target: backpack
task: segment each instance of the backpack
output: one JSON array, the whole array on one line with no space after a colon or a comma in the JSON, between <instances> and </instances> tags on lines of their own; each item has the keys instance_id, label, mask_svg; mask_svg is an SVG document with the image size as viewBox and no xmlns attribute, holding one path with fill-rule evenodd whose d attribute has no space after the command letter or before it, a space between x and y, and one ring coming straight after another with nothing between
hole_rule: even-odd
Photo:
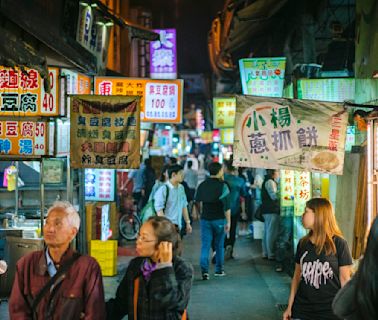
<instances>
[{"instance_id":1,"label":"backpack","mask_svg":"<svg viewBox=\"0 0 378 320\"><path fill-rule=\"evenodd\" d=\"M154 195L150 197L150 199L141 211L140 215L142 224L146 222L150 217L155 216L157 215L154 204L155 203L154 196ZM164 209L165 209L167 202L169 194L169 188L166 184L165 186L167 190L167 191L164 204Z\"/></svg>"}]
</instances>

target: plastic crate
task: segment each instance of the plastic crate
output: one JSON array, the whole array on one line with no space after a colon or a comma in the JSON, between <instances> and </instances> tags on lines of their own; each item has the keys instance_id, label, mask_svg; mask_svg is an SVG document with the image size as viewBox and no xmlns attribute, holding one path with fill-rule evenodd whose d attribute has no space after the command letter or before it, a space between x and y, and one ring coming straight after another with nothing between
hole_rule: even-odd
<instances>
[{"instance_id":1,"label":"plastic crate","mask_svg":"<svg viewBox=\"0 0 378 320\"><path fill-rule=\"evenodd\" d=\"M117 240L109 240L105 241L97 240L92 240L90 248L90 255L95 258L98 262L100 266L103 276L113 276L117 274Z\"/></svg>"}]
</instances>

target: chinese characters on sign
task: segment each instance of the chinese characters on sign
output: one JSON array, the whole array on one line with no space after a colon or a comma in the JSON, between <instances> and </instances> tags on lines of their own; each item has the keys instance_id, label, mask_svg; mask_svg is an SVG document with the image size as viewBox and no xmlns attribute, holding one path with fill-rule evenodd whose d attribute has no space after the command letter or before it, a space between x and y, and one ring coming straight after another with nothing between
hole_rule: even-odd
<instances>
[{"instance_id":1,"label":"chinese characters on sign","mask_svg":"<svg viewBox=\"0 0 378 320\"><path fill-rule=\"evenodd\" d=\"M115 189L115 171L111 169L85 169L85 201L114 201Z\"/></svg>"},{"instance_id":2,"label":"chinese characters on sign","mask_svg":"<svg viewBox=\"0 0 378 320\"><path fill-rule=\"evenodd\" d=\"M46 144L48 127L46 122L38 122L30 120L28 121L7 121L0 121L0 155L10 155L33 156L47 155L47 142Z\"/></svg>"},{"instance_id":3,"label":"chinese characters on sign","mask_svg":"<svg viewBox=\"0 0 378 320\"><path fill-rule=\"evenodd\" d=\"M281 207L292 207L294 204L294 175L294 171L290 170L281 170L280 177L280 185L281 203Z\"/></svg>"},{"instance_id":4,"label":"chinese characters on sign","mask_svg":"<svg viewBox=\"0 0 378 320\"><path fill-rule=\"evenodd\" d=\"M227 145L232 145L234 141L234 129L232 128L223 128L225 129L220 129L221 141L222 144Z\"/></svg>"},{"instance_id":5,"label":"chinese characters on sign","mask_svg":"<svg viewBox=\"0 0 378 320\"><path fill-rule=\"evenodd\" d=\"M298 88L298 99L303 99L324 101L335 102L342 102L346 100L354 100L355 94L355 80L351 78L349 79L304 79L298 80L297 84Z\"/></svg>"},{"instance_id":6,"label":"chinese characters on sign","mask_svg":"<svg viewBox=\"0 0 378 320\"><path fill-rule=\"evenodd\" d=\"M183 80L154 80L146 79L124 78L100 77L95 77L95 94L104 95L116 95L141 96L141 121L146 122L173 123L182 123L182 106L183 84Z\"/></svg>"},{"instance_id":7,"label":"chinese characters on sign","mask_svg":"<svg viewBox=\"0 0 378 320\"><path fill-rule=\"evenodd\" d=\"M240 59L239 64L243 93L243 94L248 95L271 97L282 97L283 92L284 78L285 74L286 58L282 57L278 57L276 58L256 58Z\"/></svg>"},{"instance_id":8,"label":"chinese characters on sign","mask_svg":"<svg viewBox=\"0 0 378 320\"><path fill-rule=\"evenodd\" d=\"M347 113L341 104L307 101L252 97L238 95L235 126L234 165L238 166L302 170L324 172L335 174L342 174L344 159L344 148L347 120Z\"/></svg>"},{"instance_id":9,"label":"chinese characters on sign","mask_svg":"<svg viewBox=\"0 0 378 320\"><path fill-rule=\"evenodd\" d=\"M71 155L71 166L74 168L106 168L110 169L121 168L138 168L140 163L140 120L139 97L119 96L101 96L80 95L71 97L70 153Z\"/></svg>"},{"instance_id":10,"label":"chinese characters on sign","mask_svg":"<svg viewBox=\"0 0 378 320\"><path fill-rule=\"evenodd\" d=\"M306 202L311 199L312 195L311 194L311 174L308 172L299 172L297 171L294 173L295 177L295 182L294 205L294 212L295 216L302 216L305 210Z\"/></svg>"},{"instance_id":11,"label":"chinese characters on sign","mask_svg":"<svg viewBox=\"0 0 378 320\"><path fill-rule=\"evenodd\" d=\"M214 116L213 127L216 128L234 128L235 117L236 103L236 98L213 98L213 118Z\"/></svg>"},{"instance_id":12,"label":"chinese characters on sign","mask_svg":"<svg viewBox=\"0 0 378 320\"><path fill-rule=\"evenodd\" d=\"M58 97L58 80L59 70L55 68L49 68L50 93L45 92L44 87L44 82L37 70L25 68L25 72L18 68L12 68L0 67L0 116L55 116L59 114Z\"/></svg>"},{"instance_id":13,"label":"chinese characters on sign","mask_svg":"<svg viewBox=\"0 0 378 320\"><path fill-rule=\"evenodd\" d=\"M154 31L160 34L160 40L150 42L150 75L152 79L177 79L177 67L176 44L176 29L159 29Z\"/></svg>"}]
</instances>

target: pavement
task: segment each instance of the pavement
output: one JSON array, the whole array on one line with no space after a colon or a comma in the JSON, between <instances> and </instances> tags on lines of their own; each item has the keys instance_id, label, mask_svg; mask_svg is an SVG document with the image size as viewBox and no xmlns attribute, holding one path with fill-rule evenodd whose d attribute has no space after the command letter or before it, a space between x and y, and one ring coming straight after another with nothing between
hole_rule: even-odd
<instances>
[{"instance_id":1,"label":"pavement","mask_svg":"<svg viewBox=\"0 0 378 320\"><path fill-rule=\"evenodd\" d=\"M214 269L210 269L210 280L206 281L202 280L199 264L200 244L200 236L198 222L194 222L193 234L185 237L183 257L194 265L195 274L188 311L189 319L194 320L278 320L282 319L282 309L287 302L290 289L290 278L287 274L274 272L275 266L273 262L261 258L261 240L254 240L244 236L237 239L234 251L235 259L228 260L225 264L226 277L213 277ZM118 257L118 275L113 277L104 277L104 286L106 300L114 296L117 287L125 272L129 261L134 257L129 255L134 253L133 243L127 242L118 253L123 255ZM3 301L0 305L0 319L9 320L7 302Z\"/></svg>"}]
</instances>

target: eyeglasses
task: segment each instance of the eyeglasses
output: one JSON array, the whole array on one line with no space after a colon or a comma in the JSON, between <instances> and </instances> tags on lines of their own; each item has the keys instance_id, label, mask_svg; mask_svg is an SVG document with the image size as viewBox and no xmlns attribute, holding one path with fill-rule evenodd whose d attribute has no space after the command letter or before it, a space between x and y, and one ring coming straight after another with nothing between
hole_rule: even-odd
<instances>
[{"instance_id":1,"label":"eyeglasses","mask_svg":"<svg viewBox=\"0 0 378 320\"><path fill-rule=\"evenodd\" d=\"M136 240L141 240L139 241L147 243L151 242L155 242L158 240L150 240L143 238L139 233L136 238Z\"/></svg>"}]
</instances>

